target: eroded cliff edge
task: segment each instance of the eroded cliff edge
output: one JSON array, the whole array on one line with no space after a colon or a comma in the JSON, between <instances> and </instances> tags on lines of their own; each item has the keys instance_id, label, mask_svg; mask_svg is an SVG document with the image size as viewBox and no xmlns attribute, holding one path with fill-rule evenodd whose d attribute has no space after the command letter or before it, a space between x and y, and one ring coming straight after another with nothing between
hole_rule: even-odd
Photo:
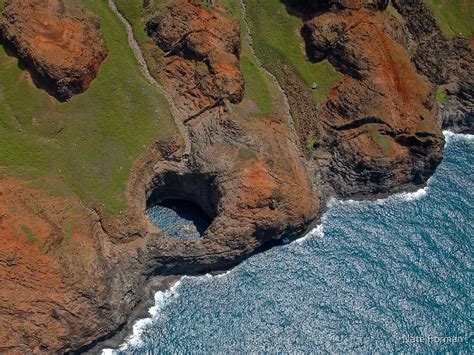
<instances>
[{"instance_id":1,"label":"eroded cliff edge","mask_svg":"<svg viewBox=\"0 0 474 355\"><path fill-rule=\"evenodd\" d=\"M3 43L21 59L22 63L31 71L33 80L61 100L66 100L77 94L85 91L96 76L103 61L107 56L107 48L104 40L100 32L100 23L92 14L87 12L81 7L76 7L74 13L62 1L56 0L40 1L36 0L14 1L5 1L0 24L0 37Z\"/></svg>"},{"instance_id":2,"label":"eroded cliff edge","mask_svg":"<svg viewBox=\"0 0 474 355\"><path fill-rule=\"evenodd\" d=\"M184 128L169 139L157 139L135 164L127 189L128 211L112 217L97 203L86 209L78 200L72 204L80 216L71 239L75 245L59 254L51 253L68 238L55 219L56 215L70 218L64 206L72 202L43 200L41 190L25 187L3 175L0 198L9 209L1 210L0 229L2 237L14 248L16 241L11 227L20 223L16 218L24 206L29 206L22 219L37 219L36 227L46 239L38 253L10 253L8 248L0 254L2 278L6 282L1 297L3 307L0 347L3 351L45 352L82 350L113 333L127 322L131 313L143 300L147 283L155 276L193 274L226 269L281 238L300 236L324 212L325 200L331 196L365 198L423 186L441 160L443 147L442 126L431 78L409 54L408 33L414 31L386 14L387 1L333 1L286 3L288 7L304 6L307 17L301 21L301 35L306 44L306 56L313 61L328 60L342 74L319 106L311 98L311 90L288 67L286 78L278 81L289 100L291 117L282 95L271 78L257 70L265 84L271 106L264 109L249 92L252 78L245 75L243 63L250 58L258 68L258 61L249 50L243 12L231 12L217 1L211 8L194 1L179 0L153 7L143 26L150 38L149 46L141 47L158 85L167 93L176 123ZM144 213L146 207L164 198L181 198L198 204L213 221L201 238L195 241L184 241L168 237L149 222ZM473 87L466 84L457 91L447 91L452 97L443 106L443 112L458 111L456 104L466 108L458 117L456 127L465 130L471 114L468 91ZM55 273L58 264L62 270L74 264L73 272ZM24 297L13 297L22 288L30 290ZM454 81L459 75L453 68L449 77ZM468 64L472 49L463 56ZM420 54L422 63L430 56ZM444 127L449 127L449 119L444 119Z\"/></svg>"}]
</instances>

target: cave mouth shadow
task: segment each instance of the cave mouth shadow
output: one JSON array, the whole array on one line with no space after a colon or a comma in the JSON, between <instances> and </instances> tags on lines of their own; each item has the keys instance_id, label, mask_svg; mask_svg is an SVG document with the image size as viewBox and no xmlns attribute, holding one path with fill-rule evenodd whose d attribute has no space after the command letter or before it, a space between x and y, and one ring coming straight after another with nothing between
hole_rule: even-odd
<instances>
[{"instance_id":1,"label":"cave mouth shadow","mask_svg":"<svg viewBox=\"0 0 474 355\"><path fill-rule=\"evenodd\" d=\"M218 214L218 207L221 197L219 190L216 185L214 176L196 172L181 173L168 171L154 177L146 192L146 201L145 212L156 227L171 237L182 239L195 239L204 235Z\"/></svg>"},{"instance_id":2,"label":"cave mouth shadow","mask_svg":"<svg viewBox=\"0 0 474 355\"><path fill-rule=\"evenodd\" d=\"M206 214L198 205L191 201L180 199L167 198L147 210L147 214L154 224L161 230L167 233L169 236L182 239L195 239L202 236L214 220Z\"/></svg>"}]
</instances>

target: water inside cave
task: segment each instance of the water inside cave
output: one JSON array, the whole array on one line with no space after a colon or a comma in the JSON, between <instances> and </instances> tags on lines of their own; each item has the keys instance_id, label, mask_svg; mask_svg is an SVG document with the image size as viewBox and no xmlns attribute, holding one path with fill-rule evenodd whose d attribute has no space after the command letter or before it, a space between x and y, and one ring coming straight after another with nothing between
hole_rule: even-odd
<instances>
[{"instance_id":1,"label":"water inside cave","mask_svg":"<svg viewBox=\"0 0 474 355\"><path fill-rule=\"evenodd\" d=\"M196 204L192 202L180 199L167 199L158 203L147 209L147 214L153 223L162 231L172 237L185 240L193 240L202 236L213 220Z\"/></svg>"}]
</instances>

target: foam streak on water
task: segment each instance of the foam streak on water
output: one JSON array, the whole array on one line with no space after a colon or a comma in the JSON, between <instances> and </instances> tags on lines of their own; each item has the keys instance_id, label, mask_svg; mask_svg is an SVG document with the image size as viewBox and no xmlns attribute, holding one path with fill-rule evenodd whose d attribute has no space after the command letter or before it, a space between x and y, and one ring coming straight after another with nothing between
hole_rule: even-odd
<instances>
[{"instance_id":1,"label":"foam streak on water","mask_svg":"<svg viewBox=\"0 0 474 355\"><path fill-rule=\"evenodd\" d=\"M254 256L227 273L219 276L185 277L171 290L157 294L155 307L151 310L152 317L136 326L129 342L121 347L118 353L165 353L188 352L194 353L299 352L459 352L472 353L473 247L474 213L474 136L445 133L446 143L445 159L425 188L413 193L396 194L384 200L359 202L332 200L320 225L305 236L291 243Z\"/></svg>"}]
</instances>

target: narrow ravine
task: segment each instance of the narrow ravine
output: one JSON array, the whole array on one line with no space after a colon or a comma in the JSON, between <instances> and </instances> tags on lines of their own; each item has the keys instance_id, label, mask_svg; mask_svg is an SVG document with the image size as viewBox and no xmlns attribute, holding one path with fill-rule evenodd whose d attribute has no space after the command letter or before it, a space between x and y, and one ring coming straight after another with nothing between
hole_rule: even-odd
<instances>
[{"instance_id":1,"label":"narrow ravine","mask_svg":"<svg viewBox=\"0 0 474 355\"><path fill-rule=\"evenodd\" d=\"M295 129L293 117L292 118L289 102L287 96L277 79L272 73L267 70L257 55L253 46L253 37L252 37L250 24L247 17L247 6L245 0L240 0L242 18L245 25L246 39L252 54L255 59L257 64L262 72L269 77L276 87L282 96L285 108L288 124L293 136L292 141L300 155L302 155L297 143L299 139Z\"/></svg>"},{"instance_id":2,"label":"narrow ravine","mask_svg":"<svg viewBox=\"0 0 474 355\"><path fill-rule=\"evenodd\" d=\"M114 0L109 0L108 3L113 12L117 15L125 27L127 33L129 45L132 50L139 65L141 71L149 83L157 88L160 94L162 94L167 100L173 117L180 134L182 136L185 145L183 154L183 158L186 160L191 151L191 142L190 142L188 130L184 123L184 120L179 113L174 103L173 99L151 74L141 49L133 33L133 28L118 9Z\"/></svg>"}]
</instances>

